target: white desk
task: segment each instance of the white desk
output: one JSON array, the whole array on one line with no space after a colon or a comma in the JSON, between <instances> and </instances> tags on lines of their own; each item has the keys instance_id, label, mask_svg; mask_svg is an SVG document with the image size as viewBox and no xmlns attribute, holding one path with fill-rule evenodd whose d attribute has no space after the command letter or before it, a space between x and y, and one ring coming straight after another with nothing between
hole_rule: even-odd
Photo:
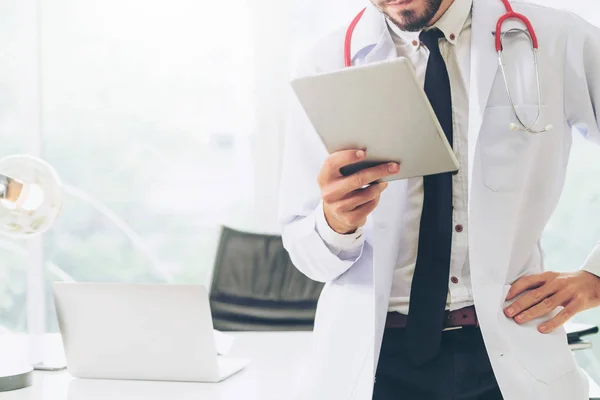
<instances>
[{"instance_id":1,"label":"white desk","mask_svg":"<svg viewBox=\"0 0 600 400\"><path fill-rule=\"evenodd\" d=\"M311 346L311 333L294 332L290 333L235 333L236 340L229 356L248 358L252 360L251 364L238 374L218 384L179 383L173 382L116 381L75 379L67 372L34 372L34 386L22 390L0 394L0 400L188 400L280 400L286 398L285 393L289 393L291 386L297 378Z\"/></svg>"},{"instance_id":2,"label":"white desk","mask_svg":"<svg viewBox=\"0 0 600 400\"><path fill-rule=\"evenodd\" d=\"M0 400L180 400L279 400L289 398L290 388L296 385L302 367L310 350L311 340L311 333L292 333L235 333L236 338L230 356L250 358L253 362L245 370L219 384L209 384L162 382L91 380L75 379L66 372L35 372L34 377L34 385L28 389L0 394ZM600 388L592 381L594 397L600 399Z\"/></svg>"}]
</instances>

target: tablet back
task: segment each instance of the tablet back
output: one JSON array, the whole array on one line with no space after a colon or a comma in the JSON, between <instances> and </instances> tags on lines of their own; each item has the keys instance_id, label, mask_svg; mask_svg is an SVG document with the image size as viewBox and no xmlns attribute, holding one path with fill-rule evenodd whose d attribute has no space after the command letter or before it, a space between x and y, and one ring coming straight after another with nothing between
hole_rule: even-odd
<instances>
[{"instance_id":1,"label":"tablet back","mask_svg":"<svg viewBox=\"0 0 600 400\"><path fill-rule=\"evenodd\" d=\"M429 175L458 170L458 162L448 142L422 87L418 82L413 67L406 58L398 58L391 61L380 62L296 79L290 83L305 112L330 153L350 149L367 149L367 158L363 162L345 168L341 171L346 175L370 166L392 161L402 164L399 173L383 180L394 180Z\"/></svg>"}]
</instances>

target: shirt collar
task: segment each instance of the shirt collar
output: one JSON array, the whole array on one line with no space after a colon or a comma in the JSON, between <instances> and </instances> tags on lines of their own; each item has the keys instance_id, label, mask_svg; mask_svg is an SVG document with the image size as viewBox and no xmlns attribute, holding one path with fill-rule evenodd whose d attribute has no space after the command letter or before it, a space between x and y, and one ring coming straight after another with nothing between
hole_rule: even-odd
<instances>
[{"instance_id":1,"label":"shirt collar","mask_svg":"<svg viewBox=\"0 0 600 400\"><path fill-rule=\"evenodd\" d=\"M470 16L473 3L473 0L455 0L453 3L434 25L427 29L437 28L442 32L449 43L456 45L461 34ZM388 19L387 18L388 25L393 34L404 41L410 43L417 40L421 32L409 32L400 30L398 26Z\"/></svg>"}]
</instances>

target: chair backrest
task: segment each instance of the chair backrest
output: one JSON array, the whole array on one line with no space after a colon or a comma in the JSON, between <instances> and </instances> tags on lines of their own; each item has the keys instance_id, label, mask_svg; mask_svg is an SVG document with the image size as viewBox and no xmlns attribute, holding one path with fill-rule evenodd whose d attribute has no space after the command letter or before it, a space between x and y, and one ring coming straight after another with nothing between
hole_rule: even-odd
<instances>
[{"instance_id":1,"label":"chair backrest","mask_svg":"<svg viewBox=\"0 0 600 400\"><path fill-rule=\"evenodd\" d=\"M210 299L214 328L223 331L287 331L312 330L314 322L317 301L322 289L323 284L312 281L294 267L284 247L280 236L255 234L237 231L227 227L223 227L213 273L210 291Z\"/></svg>"}]
</instances>

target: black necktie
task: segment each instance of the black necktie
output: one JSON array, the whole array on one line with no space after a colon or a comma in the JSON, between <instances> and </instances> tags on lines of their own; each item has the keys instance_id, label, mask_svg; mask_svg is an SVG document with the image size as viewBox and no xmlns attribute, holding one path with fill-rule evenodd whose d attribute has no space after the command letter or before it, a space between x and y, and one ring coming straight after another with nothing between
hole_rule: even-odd
<instances>
[{"instance_id":1,"label":"black necktie","mask_svg":"<svg viewBox=\"0 0 600 400\"><path fill-rule=\"evenodd\" d=\"M415 365L422 365L435 357L439 352L448 291L452 235L452 173L446 173L424 177L424 201L421 219L416 266L411 288L409 311L406 332L406 344L409 357ZM453 133L451 91L447 68L439 48L439 39L445 37L437 28L421 33L420 40L430 51L426 73L424 89L451 146L453 142Z\"/></svg>"}]
</instances>

